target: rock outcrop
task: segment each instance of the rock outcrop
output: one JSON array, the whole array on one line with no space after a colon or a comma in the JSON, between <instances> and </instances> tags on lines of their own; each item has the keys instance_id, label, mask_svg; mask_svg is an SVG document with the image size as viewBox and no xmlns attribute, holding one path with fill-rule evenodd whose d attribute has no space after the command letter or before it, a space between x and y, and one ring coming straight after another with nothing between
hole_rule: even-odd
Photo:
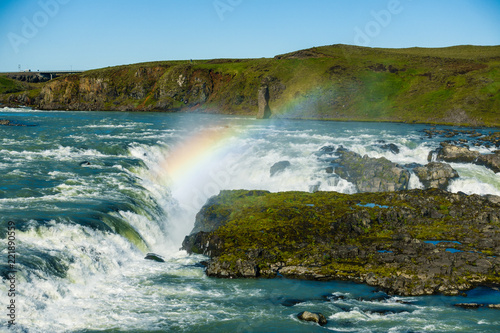
<instances>
[{"instance_id":1,"label":"rock outcrop","mask_svg":"<svg viewBox=\"0 0 500 333\"><path fill-rule=\"evenodd\" d=\"M484 154L478 157L476 164L485 166L486 167L492 170L493 172L498 173L500 172L500 150L496 150L493 154Z\"/></svg>"},{"instance_id":2,"label":"rock outcrop","mask_svg":"<svg viewBox=\"0 0 500 333\"><path fill-rule=\"evenodd\" d=\"M267 85L266 85L259 87L258 94L258 110L257 119L268 119L271 115L271 110L269 106L269 89Z\"/></svg>"},{"instance_id":3,"label":"rock outcrop","mask_svg":"<svg viewBox=\"0 0 500 333\"><path fill-rule=\"evenodd\" d=\"M472 151L466 147L462 147L445 143L440 144L442 147L430 153L428 159L430 162L435 155L437 161L442 161L460 163L472 163L484 166L490 169L496 173L500 172L500 150L495 151L493 154L482 154L476 151Z\"/></svg>"},{"instance_id":4,"label":"rock outcrop","mask_svg":"<svg viewBox=\"0 0 500 333\"><path fill-rule=\"evenodd\" d=\"M458 178L459 176L458 172L449 165L444 163L432 162L424 166L414 168L415 173L426 188L438 188L446 190L449 184L450 180Z\"/></svg>"},{"instance_id":5,"label":"rock outcrop","mask_svg":"<svg viewBox=\"0 0 500 333\"><path fill-rule=\"evenodd\" d=\"M410 176L408 170L384 158L370 158L366 155L362 157L358 154L341 148L337 150L338 159L334 161L335 165L335 173L341 177L355 184L359 192L379 192L404 190L408 188Z\"/></svg>"},{"instance_id":6,"label":"rock outcrop","mask_svg":"<svg viewBox=\"0 0 500 333\"><path fill-rule=\"evenodd\" d=\"M182 247L190 253L204 254L210 257L206 264L206 275L217 277L262 277L273 278L278 275L290 278L321 280L340 279L366 283L394 294L405 295L420 295L440 293L453 295L480 285L500 285L500 201L475 195L455 194L436 189L377 193L361 193L350 195L333 192L293 192L271 193L264 191L224 191L209 200L198 215L193 233L185 238Z\"/></svg>"}]
</instances>

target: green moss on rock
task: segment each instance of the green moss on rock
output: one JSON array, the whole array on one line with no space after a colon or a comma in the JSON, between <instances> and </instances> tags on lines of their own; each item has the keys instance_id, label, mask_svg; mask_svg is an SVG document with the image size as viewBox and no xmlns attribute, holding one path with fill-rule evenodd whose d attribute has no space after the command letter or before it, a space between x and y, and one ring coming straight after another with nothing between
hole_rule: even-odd
<instances>
[{"instance_id":1,"label":"green moss on rock","mask_svg":"<svg viewBox=\"0 0 500 333\"><path fill-rule=\"evenodd\" d=\"M209 200L198 215L194 233L187 237L183 245L188 252L202 253L211 257L206 271L209 275L223 277L273 277L279 274L287 277L323 280L343 279L369 283L398 294L413 295L439 293L453 293L483 283L499 283L500 260L496 257L500 254L500 206L483 197L454 194L436 189L378 193L360 193L351 195L332 192L318 192L314 193L294 192L271 193L264 191L224 191ZM487 244L480 241L485 237L492 241Z\"/></svg>"}]
</instances>

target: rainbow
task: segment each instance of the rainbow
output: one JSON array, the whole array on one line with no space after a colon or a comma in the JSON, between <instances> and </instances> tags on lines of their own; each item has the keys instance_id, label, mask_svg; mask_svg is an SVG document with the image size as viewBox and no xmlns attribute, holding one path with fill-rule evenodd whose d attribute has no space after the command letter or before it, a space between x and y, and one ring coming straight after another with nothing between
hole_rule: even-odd
<instances>
[{"instance_id":1,"label":"rainbow","mask_svg":"<svg viewBox=\"0 0 500 333\"><path fill-rule=\"evenodd\" d=\"M246 131L236 131L232 126L224 125L226 126L211 127L204 129L193 135L187 138L167 152L165 152L165 156L161 162L157 172L156 177L160 178L161 183L171 185L183 185L188 184L194 180L198 175L203 174L203 169L213 162L219 160L233 148L230 138L244 136ZM291 99L275 111L276 118L294 118L305 114L303 110L314 110L315 104L321 91L317 87L304 94Z\"/></svg>"},{"instance_id":2,"label":"rainbow","mask_svg":"<svg viewBox=\"0 0 500 333\"><path fill-rule=\"evenodd\" d=\"M171 185L174 184L186 184L197 175L201 173L206 166L212 162L220 159L232 149L231 141L230 139L239 134L230 126L221 126L217 127L211 127L203 130L187 138L167 152L161 162L156 176L159 177L161 182Z\"/></svg>"}]
</instances>

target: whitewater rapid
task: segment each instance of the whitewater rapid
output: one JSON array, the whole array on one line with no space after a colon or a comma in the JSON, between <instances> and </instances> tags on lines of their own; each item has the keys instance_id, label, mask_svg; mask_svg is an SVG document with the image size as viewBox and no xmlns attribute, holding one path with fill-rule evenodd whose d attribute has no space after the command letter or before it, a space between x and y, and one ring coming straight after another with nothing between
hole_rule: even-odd
<instances>
[{"instance_id":1,"label":"whitewater rapid","mask_svg":"<svg viewBox=\"0 0 500 333\"><path fill-rule=\"evenodd\" d=\"M19 332L89 332L102 330L139 332L160 331L271 331L277 327L298 331L316 330L297 321L294 314L310 307L320 308L345 332L384 332L391 328L393 332L419 331L442 332L474 329L479 322L473 314L470 321L464 321L460 311L446 306L450 300L433 299L434 305L421 298L404 300L410 305L401 305L396 298L373 299L371 288L348 284L271 280L231 281L208 279L198 263L204 257L190 256L179 250L182 240L192 229L196 214L209 197L224 189L257 189L273 191L335 191L352 194L357 190L353 184L325 172L325 163L315 154L323 146L343 147L369 157L383 157L400 164L426 164L429 152L437 148L443 139L424 139L422 131L429 126L421 125L256 120L248 118L204 115L101 112L52 112L3 108L0 117L37 126L0 127L0 208L3 229L8 221L16 221L18 261L18 325L12 328ZM483 167L470 164L451 164L461 177L452 181L448 191L500 195L500 176ZM482 328L484 332L494 331L500 325L492 314L486 313ZM278 161L290 161L290 167L271 178L270 167ZM154 252L166 258L165 264L144 260L146 252ZM398 155L380 147L381 141L398 145ZM293 306L284 306L282 300L300 298L306 300ZM413 173L410 180L410 188L423 187ZM483 153L491 153L495 148L471 147ZM4 282L0 291L3 297L8 293ZM5 240L0 255L6 256Z\"/></svg>"}]
</instances>

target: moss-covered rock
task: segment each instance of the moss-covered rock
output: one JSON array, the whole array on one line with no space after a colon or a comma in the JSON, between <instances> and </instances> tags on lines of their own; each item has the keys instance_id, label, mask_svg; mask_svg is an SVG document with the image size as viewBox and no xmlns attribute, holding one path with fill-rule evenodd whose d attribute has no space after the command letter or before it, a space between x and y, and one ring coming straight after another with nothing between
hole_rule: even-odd
<instances>
[{"instance_id":1,"label":"moss-covered rock","mask_svg":"<svg viewBox=\"0 0 500 333\"><path fill-rule=\"evenodd\" d=\"M414 172L426 188L438 188L446 190L449 184L450 180L458 178L459 176L458 172L449 165L444 163L432 162L424 166L414 168Z\"/></svg>"},{"instance_id":2,"label":"moss-covered rock","mask_svg":"<svg viewBox=\"0 0 500 333\"><path fill-rule=\"evenodd\" d=\"M366 155L362 157L358 154L341 148L336 150L339 158L333 162L336 166L335 173L341 177L355 184L359 192L374 192L395 191L408 189L410 174L406 169L392 162L385 158L371 158Z\"/></svg>"},{"instance_id":3,"label":"moss-covered rock","mask_svg":"<svg viewBox=\"0 0 500 333\"><path fill-rule=\"evenodd\" d=\"M455 294L481 284L500 285L500 205L494 197L487 198L476 195L453 194L437 189L377 193L361 193L350 195L333 192L293 192L271 193L264 191L224 191L209 200L198 215L194 232L185 239L183 246L189 253L200 253L210 257L206 269L207 275L221 277L274 277L279 275L291 278L322 280L341 279L367 283L400 295L418 295L439 293Z\"/></svg>"}]
</instances>

